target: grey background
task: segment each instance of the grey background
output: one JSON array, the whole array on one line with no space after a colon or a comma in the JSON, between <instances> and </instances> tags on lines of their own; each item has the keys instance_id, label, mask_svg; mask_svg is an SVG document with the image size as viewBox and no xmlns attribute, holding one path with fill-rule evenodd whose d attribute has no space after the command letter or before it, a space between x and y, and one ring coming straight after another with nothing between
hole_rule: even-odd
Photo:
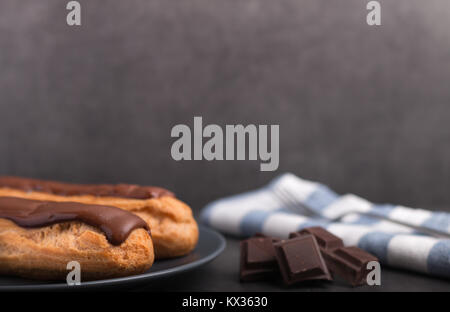
<instances>
[{"instance_id":1,"label":"grey background","mask_svg":"<svg viewBox=\"0 0 450 312\"><path fill-rule=\"evenodd\" d=\"M197 210L212 199L261 186L282 172L291 171L303 177L325 183L341 193L352 192L374 201L446 209L450 200L450 126L450 2L446 0L410 0L382 1L382 27L369 27L365 22L367 0L332 1L322 0L209 0L157 1L121 0L82 1L82 27L66 26L66 1L1 0L0 6L0 173L79 182L124 182L161 185L173 190ZM194 161L176 162L170 158L170 130L177 123L193 124L193 116L203 116L204 123L231 124L243 123L280 124L280 169L276 172L259 172L259 162L235 161L210 162Z\"/></svg>"}]
</instances>

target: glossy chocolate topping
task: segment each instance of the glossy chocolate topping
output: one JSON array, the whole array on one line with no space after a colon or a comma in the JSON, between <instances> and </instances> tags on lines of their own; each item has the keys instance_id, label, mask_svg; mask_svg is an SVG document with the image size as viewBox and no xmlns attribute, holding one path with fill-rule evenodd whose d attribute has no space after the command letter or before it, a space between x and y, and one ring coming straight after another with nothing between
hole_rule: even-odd
<instances>
[{"instance_id":1,"label":"glossy chocolate topping","mask_svg":"<svg viewBox=\"0 0 450 312\"><path fill-rule=\"evenodd\" d=\"M11 197L0 197L0 218L8 219L20 226L26 228L31 228L42 227L62 222L75 221L80 221L100 229L106 236L109 242L114 245L119 245L126 240L129 235L134 229L143 228L150 232L148 225L144 220L130 212L111 206L89 205L71 202L53 202L30 200Z\"/></svg>"},{"instance_id":2,"label":"glossy chocolate topping","mask_svg":"<svg viewBox=\"0 0 450 312\"><path fill-rule=\"evenodd\" d=\"M24 191L35 191L65 196L89 195L101 197L117 197L139 199L145 199L156 198L164 196L175 196L172 192L162 188L149 186L143 186L126 184L108 185L109 184L90 185L66 183L53 181L49 181L17 177L6 177L0 177L0 187L5 187L23 190Z\"/></svg>"}]
</instances>

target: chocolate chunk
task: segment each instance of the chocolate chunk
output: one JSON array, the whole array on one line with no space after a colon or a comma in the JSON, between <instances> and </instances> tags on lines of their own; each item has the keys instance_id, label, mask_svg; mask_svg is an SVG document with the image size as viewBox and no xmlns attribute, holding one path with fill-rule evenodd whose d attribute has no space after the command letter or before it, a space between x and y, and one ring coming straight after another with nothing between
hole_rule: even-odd
<instances>
[{"instance_id":1,"label":"chocolate chunk","mask_svg":"<svg viewBox=\"0 0 450 312\"><path fill-rule=\"evenodd\" d=\"M318 243L321 248L327 250L339 248L344 246L342 239L334 235L323 228L321 227L310 227L304 229L297 233L300 235L309 234L313 235L316 239Z\"/></svg>"},{"instance_id":2,"label":"chocolate chunk","mask_svg":"<svg viewBox=\"0 0 450 312\"><path fill-rule=\"evenodd\" d=\"M331 251L323 251L323 255L330 271L341 277L352 285L354 286L366 284L367 274L371 271L367 269L367 264L372 261L378 261L378 259L374 256L357 247L341 247Z\"/></svg>"},{"instance_id":3,"label":"chocolate chunk","mask_svg":"<svg viewBox=\"0 0 450 312\"><path fill-rule=\"evenodd\" d=\"M281 240L279 238L271 237L268 236L259 232L255 233L252 237L253 238L271 238L273 243L278 242Z\"/></svg>"},{"instance_id":4,"label":"chocolate chunk","mask_svg":"<svg viewBox=\"0 0 450 312\"><path fill-rule=\"evenodd\" d=\"M303 235L294 239L284 240L274 244L277 261L285 284L290 285L298 282L310 280L330 280L332 279L324 260L321 254L320 249L314 236L310 235Z\"/></svg>"},{"instance_id":5,"label":"chocolate chunk","mask_svg":"<svg viewBox=\"0 0 450 312\"><path fill-rule=\"evenodd\" d=\"M259 232L258 232L254 234L253 237L267 237L267 236Z\"/></svg>"},{"instance_id":6,"label":"chocolate chunk","mask_svg":"<svg viewBox=\"0 0 450 312\"><path fill-rule=\"evenodd\" d=\"M289 235L289 239L290 239L296 238L301 236L303 235L298 232L291 232Z\"/></svg>"},{"instance_id":7,"label":"chocolate chunk","mask_svg":"<svg viewBox=\"0 0 450 312\"><path fill-rule=\"evenodd\" d=\"M241 242L240 247L241 251L240 264L240 281L250 281L265 280L273 278L278 270L278 268L273 245L273 239L270 237L255 237Z\"/></svg>"}]
</instances>

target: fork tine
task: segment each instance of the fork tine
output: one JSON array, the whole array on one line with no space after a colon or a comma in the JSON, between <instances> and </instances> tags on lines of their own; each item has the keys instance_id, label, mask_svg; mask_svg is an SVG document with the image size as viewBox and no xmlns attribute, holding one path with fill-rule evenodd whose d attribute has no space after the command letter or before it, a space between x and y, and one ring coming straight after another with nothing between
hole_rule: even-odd
<instances>
[{"instance_id":1,"label":"fork tine","mask_svg":"<svg viewBox=\"0 0 450 312\"><path fill-rule=\"evenodd\" d=\"M284 196L283 193L281 193L279 189L275 188L274 187L274 192L278 199L280 199L283 205L287 207L289 210L293 210L293 206L289 199Z\"/></svg>"},{"instance_id":2,"label":"fork tine","mask_svg":"<svg viewBox=\"0 0 450 312\"><path fill-rule=\"evenodd\" d=\"M286 197L288 197L293 204L301 209L302 214L307 215L314 216L318 215L316 212L310 209L306 205L302 204L299 200L295 198L293 194L286 190L283 190L284 193Z\"/></svg>"},{"instance_id":3,"label":"fork tine","mask_svg":"<svg viewBox=\"0 0 450 312\"><path fill-rule=\"evenodd\" d=\"M283 189L279 187L277 187L277 190L280 195L281 196L289 203L289 207L291 207L293 211L298 212L299 212L304 215L306 215L307 214L305 210L303 205L297 200L286 190Z\"/></svg>"},{"instance_id":4,"label":"fork tine","mask_svg":"<svg viewBox=\"0 0 450 312\"><path fill-rule=\"evenodd\" d=\"M287 195L281 188L277 188L277 190L276 190L278 195L284 202L284 203L289 210L296 212L298 212L296 205Z\"/></svg>"}]
</instances>

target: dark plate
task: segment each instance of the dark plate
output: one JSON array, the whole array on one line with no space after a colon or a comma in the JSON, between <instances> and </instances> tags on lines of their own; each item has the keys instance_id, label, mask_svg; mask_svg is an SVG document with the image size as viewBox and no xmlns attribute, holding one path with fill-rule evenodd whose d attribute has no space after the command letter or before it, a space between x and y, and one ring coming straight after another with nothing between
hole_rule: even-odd
<instances>
[{"instance_id":1,"label":"dark plate","mask_svg":"<svg viewBox=\"0 0 450 312\"><path fill-rule=\"evenodd\" d=\"M156 261L150 270L145 273L138 275L120 278L83 282L78 286L69 286L65 283L57 282L45 282L25 279L16 277L0 276L0 291L11 290L15 291L24 290L78 290L103 287L128 287L143 283L150 283L177 274L191 270L207 263L214 259L224 250L226 243L222 235L210 229L203 227L199 227L199 241L195 249L189 254L183 257L173 259Z\"/></svg>"}]
</instances>

